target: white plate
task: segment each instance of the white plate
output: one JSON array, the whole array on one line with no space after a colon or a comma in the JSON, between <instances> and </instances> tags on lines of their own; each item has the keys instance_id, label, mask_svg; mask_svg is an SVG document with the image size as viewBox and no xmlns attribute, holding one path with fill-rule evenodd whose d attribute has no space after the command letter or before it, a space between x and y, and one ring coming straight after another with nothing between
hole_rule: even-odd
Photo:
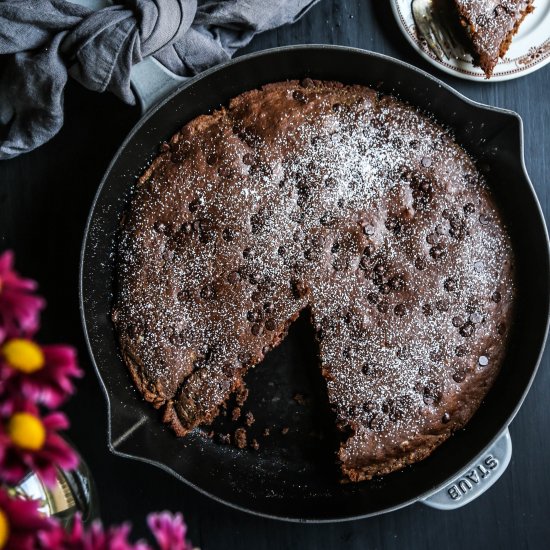
<instances>
[{"instance_id":1,"label":"white plate","mask_svg":"<svg viewBox=\"0 0 550 550\"><path fill-rule=\"evenodd\" d=\"M392 8L400 29L411 44L423 57L435 66L444 71L455 76L478 82L489 82L502 81L521 77L541 68L550 62L550 0L534 0L535 11L527 15L518 32L514 37L505 58L498 62L490 79L486 79L482 70L472 64L472 59L468 54L460 58L441 61L431 52L423 40L418 38L412 13L411 0L391 0Z\"/></svg>"}]
</instances>

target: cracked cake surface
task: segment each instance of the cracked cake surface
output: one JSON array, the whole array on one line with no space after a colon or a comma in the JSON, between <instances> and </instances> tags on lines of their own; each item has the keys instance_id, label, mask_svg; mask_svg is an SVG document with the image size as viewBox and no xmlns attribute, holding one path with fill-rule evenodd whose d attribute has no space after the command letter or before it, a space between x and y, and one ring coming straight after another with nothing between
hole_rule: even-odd
<instances>
[{"instance_id":1,"label":"cracked cake surface","mask_svg":"<svg viewBox=\"0 0 550 550\"><path fill-rule=\"evenodd\" d=\"M230 395L242 388L246 372L282 341L291 323L308 308L318 343L320 370L343 442L337 452L344 479L358 481L394 471L423 458L470 419L497 376L505 350L514 296L512 246L489 188L468 154L454 141L450 133L417 109L367 87L306 79L270 84L235 97L227 106L191 121L167 143L140 179L122 224L118 255L118 292L112 314L123 359L144 398L163 411L163 418L180 437L215 418Z\"/></svg>"}]
</instances>

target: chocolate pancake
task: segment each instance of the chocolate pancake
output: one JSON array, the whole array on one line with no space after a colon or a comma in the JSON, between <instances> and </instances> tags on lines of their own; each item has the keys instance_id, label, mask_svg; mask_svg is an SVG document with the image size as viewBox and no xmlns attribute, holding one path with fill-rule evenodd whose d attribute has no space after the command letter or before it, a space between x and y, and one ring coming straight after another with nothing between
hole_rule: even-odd
<instances>
[{"instance_id":1,"label":"chocolate pancake","mask_svg":"<svg viewBox=\"0 0 550 550\"><path fill-rule=\"evenodd\" d=\"M243 387L245 373L279 343L302 310L308 309L318 339L320 369L342 438L338 454L344 479L358 481L393 471L428 456L434 448L469 421L497 376L506 346L514 296L512 248L500 213L474 162L445 129L413 107L366 87L308 80L273 83L234 98L227 107L192 120L166 144L139 181L122 225L118 259L118 293L112 316L119 338L122 356L144 398L163 410L164 419L180 437L213 420L230 395Z\"/></svg>"}]
</instances>

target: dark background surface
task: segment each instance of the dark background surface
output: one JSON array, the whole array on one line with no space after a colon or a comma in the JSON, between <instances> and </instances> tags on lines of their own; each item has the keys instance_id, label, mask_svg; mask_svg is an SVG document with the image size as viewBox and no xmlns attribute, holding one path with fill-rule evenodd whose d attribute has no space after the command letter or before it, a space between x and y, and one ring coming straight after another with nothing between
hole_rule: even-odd
<instances>
[{"instance_id":1,"label":"dark background surface","mask_svg":"<svg viewBox=\"0 0 550 550\"><path fill-rule=\"evenodd\" d=\"M112 96L94 94L72 83L66 92L65 125L57 137L34 152L0 164L0 250L11 248L17 253L17 269L40 282L40 291L48 300L49 306L43 317L42 340L76 344L86 376L67 409L73 422L70 435L92 468L99 490L103 521L110 523L131 519L136 525L136 533L142 535L145 516L149 511L167 509L184 512L194 544L204 549L231 548L355 548L359 549L422 548L548 548L550 544L550 445L548 441L548 386L550 382L550 353L546 353L533 387L510 429L514 447L512 462L498 483L476 501L454 512L439 512L418 504L381 517L338 524L310 525L289 524L247 515L207 499L156 468L111 456L106 447L106 418L104 400L87 355L78 311L77 288L80 245L87 214L98 184L114 152L139 116L137 108L125 106ZM297 43L328 43L355 46L392 55L432 72L472 99L517 111L524 119L526 164L546 216L550 207L550 65L531 75L510 82L475 84L449 77L427 65L408 45L395 24L388 2L381 0L323 0L298 23L257 37L246 51Z\"/></svg>"}]
</instances>

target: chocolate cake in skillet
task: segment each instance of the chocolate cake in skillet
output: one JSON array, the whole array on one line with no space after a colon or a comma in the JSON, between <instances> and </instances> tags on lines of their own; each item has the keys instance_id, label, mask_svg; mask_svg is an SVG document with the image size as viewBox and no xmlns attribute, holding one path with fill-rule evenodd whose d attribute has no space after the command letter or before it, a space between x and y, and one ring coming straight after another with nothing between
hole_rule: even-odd
<instances>
[{"instance_id":1,"label":"chocolate cake in skillet","mask_svg":"<svg viewBox=\"0 0 550 550\"><path fill-rule=\"evenodd\" d=\"M487 77L491 76L499 58L503 58L508 50L514 35L518 32L520 26L527 15L533 11L533 0L451 0L458 13L460 22L465 32L468 48L473 57L475 63L485 72Z\"/></svg>"},{"instance_id":2,"label":"chocolate cake in skillet","mask_svg":"<svg viewBox=\"0 0 550 550\"><path fill-rule=\"evenodd\" d=\"M299 312L307 308L317 335L320 369L343 441L337 452L344 480L359 481L394 471L424 458L472 417L497 376L506 346L514 294L513 258L509 238L489 189L470 158L448 132L414 108L366 87L308 80L273 83L234 98L229 106L190 121L161 151L139 181L122 226L118 260L118 293L112 316L118 334L122 356L143 396L164 413L164 419L180 437L200 425L210 424L232 393L242 388L246 372L282 341Z\"/></svg>"}]
</instances>

